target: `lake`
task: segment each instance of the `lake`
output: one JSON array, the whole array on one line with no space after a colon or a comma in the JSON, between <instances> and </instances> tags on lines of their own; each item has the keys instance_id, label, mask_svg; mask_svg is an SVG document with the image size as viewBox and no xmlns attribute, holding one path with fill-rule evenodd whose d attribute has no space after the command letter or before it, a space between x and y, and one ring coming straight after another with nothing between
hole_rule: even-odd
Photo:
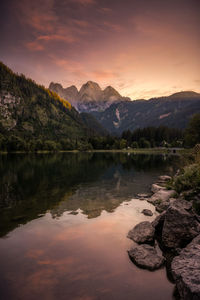
<instances>
[{"instance_id":1,"label":"lake","mask_svg":"<svg viewBox=\"0 0 200 300\"><path fill-rule=\"evenodd\" d=\"M130 153L59 153L57 154L13 154L0 156L0 277L0 299L7 300L65 299L82 300L118 300L125 299L144 300L148 299L161 300L173 299L174 286L167 278L165 267L153 272L137 268L129 259L127 252L133 242L126 237L129 230L140 221L148 220L152 221L158 214L150 203L136 199L138 193L149 193L151 184L155 182L159 175L167 174L172 175L177 169L181 160L178 156L156 155L141 155ZM150 217L144 216L141 212L145 207L152 210L154 215Z\"/></svg>"}]
</instances>

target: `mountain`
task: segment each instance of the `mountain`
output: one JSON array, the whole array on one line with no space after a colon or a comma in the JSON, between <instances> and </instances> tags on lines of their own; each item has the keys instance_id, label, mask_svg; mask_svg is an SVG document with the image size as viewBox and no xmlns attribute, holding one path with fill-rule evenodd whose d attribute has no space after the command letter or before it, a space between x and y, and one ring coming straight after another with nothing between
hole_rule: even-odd
<instances>
[{"instance_id":1,"label":"mountain","mask_svg":"<svg viewBox=\"0 0 200 300\"><path fill-rule=\"evenodd\" d=\"M72 103L76 100L78 96L78 92L77 88L73 85L65 89L63 88L61 84L57 83L52 83L54 82L50 83L49 88L51 90L57 93L60 97L65 98Z\"/></svg>"},{"instance_id":2,"label":"mountain","mask_svg":"<svg viewBox=\"0 0 200 300\"><path fill-rule=\"evenodd\" d=\"M93 128L89 128L86 123L77 111L72 106L69 102L59 96L55 93L37 84L23 75L19 75L14 73L2 63L0 63L0 147L3 140L7 140L12 139L14 144L20 139L24 141L30 141L38 139L45 140L49 140L58 142L62 139L76 140L76 144L80 139L84 140L89 136L97 133L94 128L98 128L98 123L95 119L95 126L92 125ZM70 91L73 95L74 88L70 88ZM61 88L58 84L57 89Z\"/></svg>"},{"instance_id":3,"label":"mountain","mask_svg":"<svg viewBox=\"0 0 200 300\"><path fill-rule=\"evenodd\" d=\"M181 91L183 92L178 92L173 94L168 97L168 98L173 99L178 99L185 100L183 99L187 100L197 98L199 99L200 94L193 91Z\"/></svg>"},{"instance_id":4,"label":"mountain","mask_svg":"<svg viewBox=\"0 0 200 300\"><path fill-rule=\"evenodd\" d=\"M123 97L113 88L114 87L109 86L107 87L103 90L103 100L116 101L117 101Z\"/></svg>"},{"instance_id":5,"label":"mountain","mask_svg":"<svg viewBox=\"0 0 200 300\"><path fill-rule=\"evenodd\" d=\"M59 144L66 149L76 148L79 143L87 143L88 138L95 135L105 136L109 133L116 134L120 134L125 130L132 130L149 126L158 126L162 125L174 128L185 128L192 115L196 113L200 113L200 94L191 91L187 91L173 94L167 97L154 98L147 100L139 100L131 101L121 96L115 89L110 86L102 90L97 83L90 81L83 85L79 92L74 85L65 89L59 84L50 83L51 90L37 84L32 80L27 78L23 75L19 75L14 73L2 63L0 63L0 148L10 140L11 150L21 138L21 145L24 141L27 143L38 140L43 141L53 141ZM81 113L74 108L71 103L76 105ZM60 142L65 139L65 146Z\"/></svg>"},{"instance_id":6,"label":"mountain","mask_svg":"<svg viewBox=\"0 0 200 300\"><path fill-rule=\"evenodd\" d=\"M84 124L89 128L91 128L97 133L101 136L105 136L110 134L109 133L97 120L92 114L88 113L81 113L80 115Z\"/></svg>"},{"instance_id":7,"label":"mountain","mask_svg":"<svg viewBox=\"0 0 200 300\"><path fill-rule=\"evenodd\" d=\"M89 81L85 84L83 84L79 92L79 101L84 102L97 101L101 99L102 95L102 91L100 87L97 83L90 81Z\"/></svg>"},{"instance_id":8,"label":"mountain","mask_svg":"<svg viewBox=\"0 0 200 300\"><path fill-rule=\"evenodd\" d=\"M102 125L105 128L110 132L115 134L119 134L126 130L130 129L132 131L138 128L143 128L149 126L154 126L156 127L162 125L174 128L178 128L182 129L186 127L191 116L196 113L200 112L200 94L190 91L186 91L184 92L176 93L171 95L167 97L153 98L149 100L145 100L125 101L118 103L114 103L108 108L102 112L91 112L95 117Z\"/></svg>"},{"instance_id":9,"label":"mountain","mask_svg":"<svg viewBox=\"0 0 200 300\"><path fill-rule=\"evenodd\" d=\"M55 92L65 99L71 102L74 107L80 112L103 111L107 108L113 103L126 100L127 101L131 99L124 97L122 97L113 87L109 86L102 90L98 84L92 81L88 81L87 83L83 84L79 91L77 89L75 86L72 86L67 88L63 88L61 84L51 82L49 86L50 90Z\"/></svg>"}]
</instances>

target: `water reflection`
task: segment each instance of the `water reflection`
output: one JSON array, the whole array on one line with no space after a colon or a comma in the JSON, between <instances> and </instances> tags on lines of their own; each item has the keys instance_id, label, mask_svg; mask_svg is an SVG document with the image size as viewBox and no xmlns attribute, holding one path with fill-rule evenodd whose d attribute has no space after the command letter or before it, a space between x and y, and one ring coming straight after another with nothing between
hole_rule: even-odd
<instances>
[{"instance_id":1,"label":"water reflection","mask_svg":"<svg viewBox=\"0 0 200 300\"><path fill-rule=\"evenodd\" d=\"M138 193L147 192L150 184L161 172L168 173L172 173L177 166L178 162L177 157L158 155L138 155L123 153L61 153L54 155L21 155L5 155L0 157L0 226L0 236L4 236L20 224L24 224L43 215L44 215L48 210L53 218L58 218L66 211L72 214L76 214L78 209L89 218L94 218L100 215L103 210L111 212L123 202L132 198Z\"/></svg>"},{"instance_id":2,"label":"water reflection","mask_svg":"<svg viewBox=\"0 0 200 300\"><path fill-rule=\"evenodd\" d=\"M1 227L0 252L0 299L9 300L36 300L40 299L55 300L95 300L126 299L145 300L149 299L160 300L172 300L173 286L167 279L164 267L155 272L140 269L133 265L127 254L127 250L133 242L126 238L127 232L138 222L146 220L152 221L156 215L155 209L149 202L132 199L137 193L148 192L150 184L156 180L158 175L173 173L180 161L177 157L166 156L128 155L124 153L67 153L54 155L9 155L0 157L0 223ZM153 217L146 217L140 212L145 208L153 210ZM22 226L18 224L27 224Z\"/></svg>"}]
</instances>

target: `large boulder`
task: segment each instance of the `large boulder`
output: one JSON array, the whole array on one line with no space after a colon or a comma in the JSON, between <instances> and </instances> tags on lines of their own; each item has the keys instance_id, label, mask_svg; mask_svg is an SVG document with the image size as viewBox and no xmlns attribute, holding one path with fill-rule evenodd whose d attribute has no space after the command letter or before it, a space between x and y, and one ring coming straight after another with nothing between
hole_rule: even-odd
<instances>
[{"instance_id":1,"label":"large boulder","mask_svg":"<svg viewBox=\"0 0 200 300\"><path fill-rule=\"evenodd\" d=\"M167 248L182 248L187 245L190 241L200 233L200 225L197 220L194 213L190 211L191 209L191 203L183 200L178 200L171 203L165 214L164 219L162 231L162 245Z\"/></svg>"},{"instance_id":2,"label":"large boulder","mask_svg":"<svg viewBox=\"0 0 200 300\"><path fill-rule=\"evenodd\" d=\"M159 205L160 203L169 201L170 198L173 197L173 196L175 192L176 191L172 190L162 189L164 188L157 190L147 201L155 205Z\"/></svg>"},{"instance_id":3,"label":"large boulder","mask_svg":"<svg viewBox=\"0 0 200 300\"><path fill-rule=\"evenodd\" d=\"M166 190L166 188L160 185L156 184L152 184L151 190L154 194L155 193L161 190Z\"/></svg>"},{"instance_id":4,"label":"large boulder","mask_svg":"<svg viewBox=\"0 0 200 300\"><path fill-rule=\"evenodd\" d=\"M174 279L181 298L185 300L195 300L200 299L200 235L198 235L191 243L187 245L187 247L180 251L180 255L176 256L173 260L171 265L172 273Z\"/></svg>"},{"instance_id":5,"label":"large boulder","mask_svg":"<svg viewBox=\"0 0 200 300\"><path fill-rule=\"evenodd\" d=\"M131 239L140 244L141 243L152 243L154 239L155 228L152 226L150 222L146 221L145 221L138 224L131 230L129 232L127 237Z\"/></svg>"},{"instance_id":6,"label":"large boulder","mask_svg":"<svg viewBox=\"0 0 200 300\"><path fill-rule=\"evenodd\" d=\"M165 216L166 212L162 212L161 214L157 216L151 224L152 224L152 225L155 229L156 231L158 227L162 229L163 227L164 222L165 218Z\"/></svg>"},{"instance_id":7,"label":"large boulder","mask_svg":"<svg viewBox=\"0 0 200 300\"><path fill-rule=\"evenodd\" d=\"M155 248L149 245L145 244L141 245L136 245L131 248L128 252L131 259L136 265L142 268L148 269L151 270L155 270L161 267L161 266L164 262L164 257L160 254L158 252Z\"/></svg>"}]
</instances>

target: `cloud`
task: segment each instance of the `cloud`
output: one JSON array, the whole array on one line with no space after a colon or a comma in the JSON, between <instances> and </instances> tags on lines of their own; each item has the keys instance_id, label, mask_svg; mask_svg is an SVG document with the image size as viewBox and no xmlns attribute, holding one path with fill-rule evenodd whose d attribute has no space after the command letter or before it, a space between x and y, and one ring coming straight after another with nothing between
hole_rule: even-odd
<instances>
[{"instance_id":1,"label":"cloud","mask_svg":"<svg viewBox=\"0 0 200 300\"><path fill-rule=\"evenodd\" d=\"M97 3L96 2L95 0L71 0L71 2L80 4L85 6L89 5L93 5Z\"/></svg>"},{"instance_id":2,"label":"cloud","mask_svg":"<svg viewBox=\"0 0 200 300\"><path fill-rule=\"evenodd\" d=\"M90 25L90 23L84 20L72 19L72 23L78 26L88 28Z\"/></svg>"},{"instance_id":3,"label":"cloud","mask_svg":"<svg viewBox=\"0 0 200 300\"><path fill-rule=\"evenodd\" d=\"M24 43L27 49L31 51L42 51L48 47L47 43L61 41L70 44L80 41L82 36L86 35L90 33L89 29L91 25L87 20L80 19L73 17L69 16L63 19L62 15L57 12L54 0L38 0L32 3L22 0L18 6L18 17L23 24L30 26L31 30L31 34L29 35L28 40ZM95 3L94 0L74 0L84 5L89 4Z\"/></svg>"},{"instance_id":4,"label":"cloud","mask_svg":"<svg viewBox=\"0 0 200 300\"><path fill-rule=\"evenodd\" d=\"M72 35L68 34L64 35L65 34L61 35L57 34L52 34L50 35L43 35L38 37L37 40L40 41L47 41L45 42L52 41L64 41L68 43L72 43L76 41L76 40Z\"/></svg>"},{"instance_id":5,"label":"cloud","mask_svg":"<svg viewBox=\"0 0 200 300\"><path fill-rule=\"evenodd\" d=\"M103 13L107 13L107 14L112 12L112 9L111 9L107 7L103 7L99 8L99 11Z\"/></svg>"},{"instance_id":6,"label":"cloud","mask_svg":"<svg viewBox=\"0 0 200 300\"><path fill-rule=\"evenodd\" d=\"M97 79L95 80L99 80L112 79L118 77L118 74L110 70L99 70L91 72L92 78L94 77Z\"/></svg>"},{"instance_id":7,"label":"cloud","mask_svg":"<svg viewBox=\"0 0 200 300\"><path fill-rule=\"evenodd\" d=\"M113 31L120 33L123 31L123 27L120 25L115 23L107 22L109 21L104 21L103 24L105 27Z\"/></svg>"},{"instance_id":8,"label":"cloud","mask_svg":"<svg viewBox=\"0 0 200 300\"><path fill-rule=\"evenodd\" d=\"M26 48L31 51L40 51L44 50L44 46L39 43L38 41L35 41L31 42L25 43Z\"/></svg>"},{"instance_id":9,"label":"cloud","mask_svg":"<svg viewBox=\"0 0 200 300\"><path fill-rule=\"evenodd\" d=\"M72 78L76 77L76 81L77 79L81 81L86 79L87 78L91 78L89 72L85 71L85 68L83 64L73 60L67 59L61 59L55 56L50 56L54 64L59 67L63 70L67 71L68 76L72 77Z\"/></svg>"},{"instance_id":10,"label":"cloud","mask_svg":"<svg viewBox=\"0 0 200 300\"><path fill-rule=\"evenodd\" d=\"M69 34L64 35L54 34L50 34L48 35L39 35L34 41L25 43L26 48L30 50L31 51L41 51L46 49L47 47L47 43L52 42L62 41L69 44L72 43L74 43L76 40L73 36Z\"/></svg>"},{"instance_id":11,"label":"cloud","mask_svg":"<svg viewBox=\"0 0 200 300\"><path fill-rule=\"evenodd\" d=\"M56 17L52 15L47 15L42 13L36 14L33 11L33 13L26 21L30 26L39 31L49 32L53 31L54 27L54 23L56 22Z\"/></svg>"},{"instance_id":12,"label":"cloud","mask_svg":"<svg viewBox=\"0 0 200 300\"><path fill-rule=\"evenodd\" d=\"M23 23L27 24L34 29L41 32L41 31L46 32L52 32L54 29L55 23L56 23L58 19L54 11L54 0L39 0L31 2L30 1L20 0L16 8L19 20Z\"/></svg>"}]
</instances>

